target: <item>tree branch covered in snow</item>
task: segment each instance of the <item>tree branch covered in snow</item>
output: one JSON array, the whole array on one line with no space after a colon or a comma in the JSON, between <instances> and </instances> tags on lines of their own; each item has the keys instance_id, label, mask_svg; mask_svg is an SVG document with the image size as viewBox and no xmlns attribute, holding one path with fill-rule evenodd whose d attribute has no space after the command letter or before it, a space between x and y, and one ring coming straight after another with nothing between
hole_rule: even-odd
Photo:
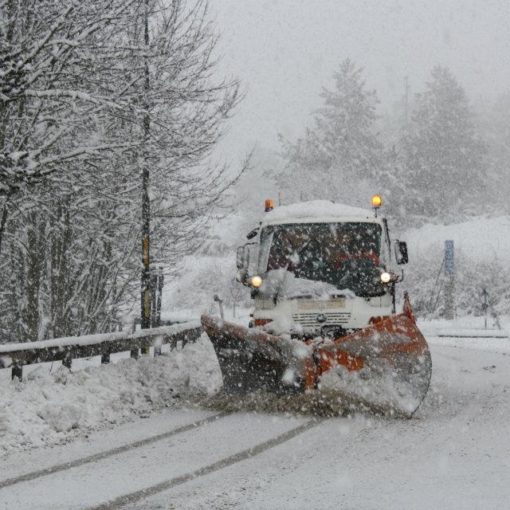
<instances>
[{"instance_id":1,"label":"tree branch covered in snow","mask_svg":"<svg viewBox=\"0 0 510 510\"><path fill-rule=\"evenodd\" d=\"M163 264L168 271L173 271L174 264L203 241L208 216L243 168L235 172L211 158L225 126L240 98L237 80L214 79L217 35L208 19L207 2L141 0L12 2L0 0L0 58L4 63L0 76L0 235L2 255L0 273L7 284L0 289L0 339L18 341L108 331L117 327L126 308L138 303L142 169L150 169L153 263ZM149 44L144 39L144 15L148 6Z\"/></svg>"}]
</instances>

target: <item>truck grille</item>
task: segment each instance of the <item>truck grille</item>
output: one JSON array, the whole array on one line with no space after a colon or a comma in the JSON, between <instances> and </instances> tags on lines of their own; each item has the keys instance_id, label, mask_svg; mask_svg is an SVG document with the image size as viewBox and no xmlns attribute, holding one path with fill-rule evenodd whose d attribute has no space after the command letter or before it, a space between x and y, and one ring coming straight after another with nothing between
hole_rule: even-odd
<instances>
[{"instance_id":1,"label":"truck grille","mask_svg":"<svg viewBox=\"0 0 510 510\"><path fill-rule=\"evenodd\" d=\"M330 325L337 325L348 324L352 313L346 312L322 312L318 311L318 312L297 313L292 315L294 322L302 326L309 327L314 327ZM321 322L316 319L320 315L324 316L326 320Z\"/></svg>"}]
</instances>

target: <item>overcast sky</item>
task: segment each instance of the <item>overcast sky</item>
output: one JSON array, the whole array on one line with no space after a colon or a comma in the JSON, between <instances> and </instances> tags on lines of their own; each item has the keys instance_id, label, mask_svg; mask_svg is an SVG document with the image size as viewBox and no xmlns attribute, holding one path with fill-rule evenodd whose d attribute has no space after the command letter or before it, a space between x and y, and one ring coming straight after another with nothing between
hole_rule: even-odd
<instances>
[{"instance_id":1,"label":"overcast sky","mask_svg":"<svg viewBox=\"0 0 510 510\"><path fill-rule=\"evenodd\" d=\"M438 63L449 67L474 101L489 100L498 94L510 89L510 0L210 0L212 16L221 35L222 70L241 79L246 97L230 127L227 143L233 153L240 154L256 142L274 148L278 146L277 136L279 132L292 139L299 135L310 120L310 112L320 105L319 95L322 86L331 84L331 76L343 59L348 57L364 68L368 86L377 90L383 110L404 95L404 78L408 75L412 93L419 91L434 65Z\"/></svg>"}]
</instances>

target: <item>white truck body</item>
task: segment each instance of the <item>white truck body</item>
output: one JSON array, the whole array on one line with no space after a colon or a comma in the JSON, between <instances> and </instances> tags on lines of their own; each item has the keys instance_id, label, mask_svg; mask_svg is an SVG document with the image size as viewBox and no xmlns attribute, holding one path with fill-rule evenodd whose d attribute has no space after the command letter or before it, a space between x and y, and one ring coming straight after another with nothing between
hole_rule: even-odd
<instances>
[{"instance_id":1,"label":"white truck body","mask_svg":"<svg viewBox=\"0 0 510 510\"><path fill-rule=\"evenodd\" d=\"M335 253L336 248L341 249L341 243L336 241L339 232L350 229L350 239L355 238L355 242L364 235L370 235L371 247L377 242L377 248L371 248L370 253L360 254L369 259L370 273L372 280L384 272L395 274L392 266L396 263L392 251L387 224L384 218L377 218L372 211L347 206L326 201L313 201L279 207L265 214L258 229L258 242L251 243L252 251L251 262L246 269L245 280L254 275L259 275L263 284L251 293L254 300L253 325L260 326L275 334L288 333L292 335L310 337L327 333L330 329L338 335L338 330L347 332L366 327L372 318L391 315L394 305L394 280L388 285L383 285L378 281L371 294L358 290L331 283L339 269L341 253ZM328 244L328 256L336 257L337 263L329 268L322 281L320 277L308 279L299 276L298 272L291 269L292 263L304 264L299 255L300 251L307 248L312 243L316 247L307 260L313 274L313 268L329 264L324 261L324 243ZM293 238L296 248L279 267L272 267L268 260L276 248L273 234ZM361 257L359 252L358 257L352 255L344 256L360 261ZM317 260L310 261L314 253L318 253ZM362 270L356 269L361 277L365 277ZM336 237L331 237L329 230L333 233ZM358 232L357 237L351 235Z\"/></svg>"}]
</instances>

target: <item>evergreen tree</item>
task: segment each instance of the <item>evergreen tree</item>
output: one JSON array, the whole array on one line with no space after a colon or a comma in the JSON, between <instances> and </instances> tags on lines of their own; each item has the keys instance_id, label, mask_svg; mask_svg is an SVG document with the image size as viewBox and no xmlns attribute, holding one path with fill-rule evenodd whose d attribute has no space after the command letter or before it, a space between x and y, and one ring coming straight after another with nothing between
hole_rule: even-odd
<instances>
[{"instance_id":1,"label":"evergreen tree","mask_svg":"<svg viewBox=\"0 0 510 510\"><path fill-rule=\"evenodd\" d=\"M507 92L497 98L491 109L482 110L481 121L481 127L484 138L487 142L488 156L487 170L488 175L487 184L487 205L494 212L503 213L510 213L510 205L507 198L510 194L510 183L508 179L508 162L510 159L510 127L508 120L510 113L510 93Z\"/></svg>"},{"instance_id":2,"label":"evergreen tree","mask_svg":"<svg viewBox=\"0 0 510 510\"><path fill-rule=\"evenodd\" d=\"M377 187L375 183L383 161L383 148L375 132L374 125L377 118L376 111L377 99L375 91L367 89L362 76L363 70L357 67L349 58L341 63L339 71L334 74L334 90L322 89L323 106L315 112L314 127L306 131L305 136L293 144L284 142L284 155L288 162L288 166L281 184L287 195L290 190L294 190L294 198L327 198L337 201L362 205L367 203L367 198Z\"/></svg>"},{"instance_id":3,"label":"evergreen tree","mask_svg":"<svg viewBox=\"0 0 510 510\"><path fill-rule=\"evenodd\" d=\"M401 176L405 191L403 199L406 203L406 213L415 216L436 217L444 219L452 219L460 214L473 212L481 205L486 180L484 164L485 148L476 131L472 111L463 89L447 68L438 66L433 69L431 81L427 83L425 92L416 96L416 103L408 133L403 140L403 150L404 170Z\"/></svg>"}]
</instances>

